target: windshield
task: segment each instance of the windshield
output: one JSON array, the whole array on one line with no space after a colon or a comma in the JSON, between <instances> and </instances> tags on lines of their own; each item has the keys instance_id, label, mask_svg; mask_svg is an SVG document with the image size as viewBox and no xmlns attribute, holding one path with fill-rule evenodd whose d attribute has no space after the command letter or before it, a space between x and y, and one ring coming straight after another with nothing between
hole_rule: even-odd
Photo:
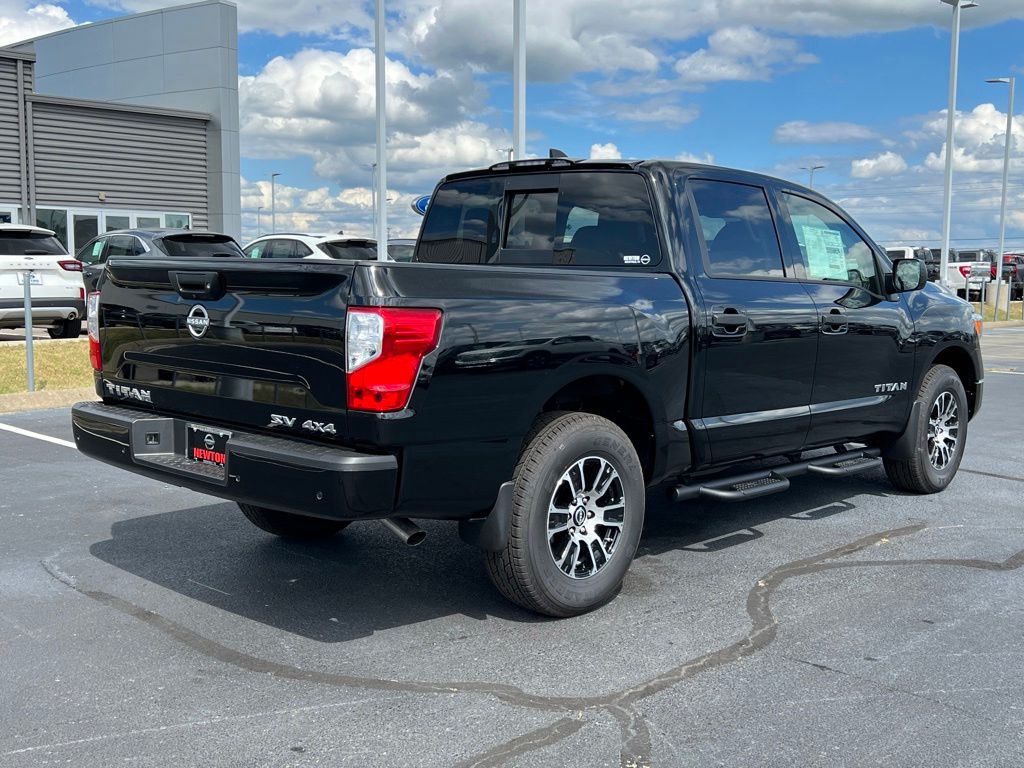
<instances>
[{"instance_id":1,"label":"windshield","mask_svg":"<svg viewBox=\"0 0 1024 768\"><path fill-rule=\"evenodd\" d=\"M164 252L173 257L187 257L244 256L243 252L234 239L226 235L214 235L195 233L191 234L173 235L166 236L155 241Z\"/></svg>"},{"instance_id":2,"label":"windshield","mask_svg":"<svg viewBox=\"0 0 1024 768\"><path fill-rule=\"evenodd\" d=\"M317 247L333 259L350 260L377 260L377 250L374 242L365 240L348 240L346 241L331 241L319 243Z\"/></svg>"},{"instance_id":3,"label":"windshield","mask_svg":"<svg viewBox=\"0 0 1024 768\"><path fill-rule=\"evenodd\" d=\"M6 231L0 233L0 255L65 255L68 253L61 244L54 236L36 232L24 231Z\"/></svg>"}]
</instances>

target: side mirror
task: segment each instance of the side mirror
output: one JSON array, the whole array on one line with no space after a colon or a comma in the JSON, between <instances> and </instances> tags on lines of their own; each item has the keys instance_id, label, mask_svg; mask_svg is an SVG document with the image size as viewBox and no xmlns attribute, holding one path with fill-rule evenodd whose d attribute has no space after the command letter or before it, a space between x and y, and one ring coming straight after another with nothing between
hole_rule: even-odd
<instances>
[{"instance_id":1,"label":"side mirror","mask_svg":"<svg viewBox=\"0 0 1024 768\"><path fill-rule=\"evenodd\" d=\"M927 284L927 267L924 262L913 258L909 259L897 259L892 262L893 268L892 279L895 292L900 293L920 290Z\"/></svg>"}]
</instances>

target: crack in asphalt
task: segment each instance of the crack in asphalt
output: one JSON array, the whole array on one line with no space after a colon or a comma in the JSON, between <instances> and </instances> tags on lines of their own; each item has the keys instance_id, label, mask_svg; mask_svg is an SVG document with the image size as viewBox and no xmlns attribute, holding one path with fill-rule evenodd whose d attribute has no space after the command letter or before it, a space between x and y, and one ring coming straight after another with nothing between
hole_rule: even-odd
<instances>
[{"instance_id":1,"label":"crack in asphalt","mask_svg":"<svg viewBox=\"0 0 1024 768\"><path fill-rule=\"evenodd\" d=\"M854 554L927 529L926 523L916 523L866 536L823 553L779 566L758 579L747 595L746 609L751 621L751 630L733 643L685 661L656 676L622 690L602 695L573 697L532 694L514 686L488 682L402 681L316 671L265 659L238 651L147 609L106 592L81 586L51 558L41 563L49 575L85 597L142 622L202 655L247 671L288 679L341 687L411 693L487 695L514 706L559 713L562 717L548 725L528 732L458 763L458 768L491 768L536 750L558 743L609 715L621 726L621 768L649 768L652 764L650 727L636 704L686 680L750 656L762 650L775 639L779 622L769 607L772 593L788 579L843 568L870 568L916 566L952 566L999 572L1012 571L1024 566L1024 549L1001 562L978 559L935 558L894 560L839 560Z\"/></svg>"}]
</instances>

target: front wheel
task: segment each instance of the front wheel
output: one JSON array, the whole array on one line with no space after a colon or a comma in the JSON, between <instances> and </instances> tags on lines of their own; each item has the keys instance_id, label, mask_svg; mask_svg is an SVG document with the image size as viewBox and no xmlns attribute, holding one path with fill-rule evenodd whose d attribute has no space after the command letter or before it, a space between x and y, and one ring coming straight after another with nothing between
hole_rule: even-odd
<instances>
[{"instance_id":1,"label":"front wheel","mask_svg":"<svg viewBox=\"0 0 1024 768\"><path fill-rule=\"evenodd\" d=\"M645 486L641 464L629 438L614 423L595 415L583 413L555 413L542 415L526 440L515 471L511 534L505 549L486 555L489 577L505 597L523 607L548 616L563 617L581 614L603 605L617 594L639 544L645 509Z\"/></svg>"},{"instance_id":2,"label":"front wheel","mask_svg":"<svg viewBox=\"0 0 1024 768\"><path fill-rule=\"evenodd\" d=\"M329 538L349 525L349 521L338 521L295 514L253 505L239 503L238 505L245 517L256 526L267 532L281 537L310 540Z\"/></svg>"},{"instance_id":3,"label":"front wheel","mask_svg":"<svg viewBox=\"0 0 1024 768\"><path fill-rule=\"evenodd\" d=\"M969 413L966 395L962 382L954 370L945 365L936 365L929 370L922 381L917 397L925 412L917 437L918 447L911 459L884 459L884 466L888 477L895 487L908 492L925 494L939 492L946 488L955 476L961 462L966 444Z\"/></svg>"}]
</instances>

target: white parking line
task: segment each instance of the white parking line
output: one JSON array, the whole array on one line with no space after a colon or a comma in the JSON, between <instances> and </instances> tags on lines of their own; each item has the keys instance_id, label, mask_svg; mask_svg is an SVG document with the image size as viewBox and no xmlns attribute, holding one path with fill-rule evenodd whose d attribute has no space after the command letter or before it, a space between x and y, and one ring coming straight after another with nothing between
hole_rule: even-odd
<instances>
[{"instance_id":1,"label":"white parking line","mask_svg":"<svg viewBox=\"0 0 1024 768\"><path fill-rule=\"evenodd\" d=\"M1014 371L992 370L988 370L987 373L1001 374L1008 375L1024 375L1024 371Z\"/></svg>"},{"instance_id":2,"label":"white parking line","mask_svg":"<svg viewBox=\"0 0 1024 768\"><path fill-rule=\"evenodd\" d=\"M7 431L16 434L37 439L70 448L77 448L73 442L30 431L9 425L0 423L0 430Z\"/></svg>"}]
</instances>

